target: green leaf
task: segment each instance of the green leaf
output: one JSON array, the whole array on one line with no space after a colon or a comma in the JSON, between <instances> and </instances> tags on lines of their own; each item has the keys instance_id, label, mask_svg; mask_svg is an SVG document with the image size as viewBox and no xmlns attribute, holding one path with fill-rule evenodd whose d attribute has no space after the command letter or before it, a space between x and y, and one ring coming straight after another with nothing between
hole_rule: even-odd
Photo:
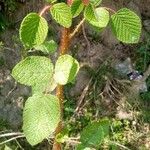
<instances>
[{"instance_id":1,"label":"green leaf","mask_svg":"<svg viewBox=\"0 0 150 150\"><path fill-rule=\"evenodd\" d=\"M55 136L55 140L59 143L64 143L70 138L68 136L69 132L68 128L63 128L61 132L60 132Z\"/></svg>"},{"instance_id":2,"label":"green leaf","mask_svg":"<svg viewBox=\"0 0 150 150\"><path fill-rule=\"evenodd\" d=\"M90 4L89 5L85 7L84 14L85 19L90 22L91 21L97 21L96 14L95 13L94 6Z\"/></svg>"},{"instance_id":3,"label":"green leaf","mask_svg":"<svg viewBox=\"0 0 150 150\"><path fill-rule=\"evenodd\" d=\"M101 0L90 0L90 3L95 6L97 6L103 1Z\"/></svg>"},{"instance_id":4,"label":"green leaf","mask_svg":"<svg viewBox=\"0 0 150 150\"><path fill-rule=\"evenodd\" d=\"M89 19L89 23L96 27L101 28L102 28L106 27L109 21L109 13L105 8L101 7L97 8L96 7L95 12L96 20L91 19L90 21Z\"/></svg>"},{"instance_id":5,"label":"green leaf","mask_svg":"<svg viewBox=\"0 0 150 150\"><path fill-rule=\"evenodd\" d=\"M54 4L50 10L52 16L56 21L57 22L61 25L67 28L69 28L71 26L72 22L72 18L71 9L67 4L63 3L56 3L58 4Z\"/></svg>"},{"instance_id":6,"label":"green leaf","mask_svg":"<svg viewBox=\"0 0 150 150\"><path fill-rule=\"evenodd\" d=\"M49 81L38 83L33 86L32 87L32 94L35 93L49 93L53 91L57 86L57 84L53 77L52 77Z\"/></svg>"},{"instance_id":7,"label":"green leaf","mask_svg":"<svg viewBox=\"0 0 150 150\"><path fill-rule=\"evenodd\" d=\"M28 98L25 104L25 107L23 111L23 131L26 137L28 142L32 145L35 145L43 141L43 139L47 138L54 133L55 130L57 126L60 121L60 110L59 101L57 97L52 95L36 94L32 95L34 96Z\"/></svg>"},{"instance_id":8,"label":"green leaf","mask_svg":"<svg viewBox=\"0 0 150 150\"><path fill-rule=\"evenodd\" d=\"M48 31L48 25L46 20L42 17L35 13L31 13L27 15L23 20L21 24L19 32L20 32L20 38L22 42L26 48L32 48L33 46L42 44L46 38Z\"/></svg>"},{"instance_id":9,"label":"green leaf","mask_svg":"<svg viewBox=\"0 0 150 150\"><path fill-rule=\"evenodd\" d=\"M126 8L122 8L124 9L120 9L118 12L111 16L111 26L114 33L118 40L119 40L125 43L137 43L139 40L141 32L141 21L139 17L133 12L130 10Z\"/></svg>"},{"instance_id":10,"label":"green leaf","mask_svg":"<svg viewBox=\"0 0 150 150\"><path fill-rule=\"evenodd\" d=\"M11 148L6 145L5 144L4 150L13 150Z\"/></svg>"},{"instance_id":11,"label":"green leaf","mask_svg":"<svg viewBox=\"0 0 150 150\"><path fill-rule=\"evenodd\" d=\"M58 0L46 0L47 2L52 3L56 2Z\"/></svg>"},{"instance_id":12,"label":"green leaf","mask_svg":"<svg viewBox=\"0 0 150 150\"><path fill-rule=\"evenodd\" d=\"M89 147L93 146L95 147L100 145L106 136L108 136L109 132L109 120L107 119L103 119L105 120L102 120L98 122L94 122L90 124L86 127L83 130L81 134L80 140L84 146Z\"/></svg>"},{"instance_id":13,"label":"green leaf","mask_svg":"<svg viewBox=\"0 0 150 150\"><path fill-rule=\"evenodd\" d=\"M72 56L65 54L67 55L63 55L59 57L56 63L55 68L54 78L57 83L63 85L64 85L72 81L75 77L79 69L79 64L76 59L75 60Z\"/></svg>"},{"instance_id":14,"label":"green leaf","mask_svg":"<svg viewBox=\"0 0 150 150\"><path fill-rule=\"evenodd\" d=\"M71 10L73 18L77 17L82 11L84 7L84 6L81 0L74 0L71 6Z\"/></svg>"},{"instance_id":15,"label":"green leaf","mask_svg":"<svg viewBox=\"0 0 150 150\"><path fill-rule=\"evenodd\" d=\"M39 56L29 56L20 62L14 67L12 71L12 75L19 83L24 84L29 86L33 86L39 83L44 83L48 82L51 78L53 74L53 65L50 60L50 59L45 57Z\"/></svg>"},{"instance_id":16,"label":"green leaf","mask_svg":"<svg viewBox=\"0 0 150 150\"><path fill-rule=\"evenodd\" d=\"M49 40L51 41L47 41L40 45L35 46L34 48L37 50L43 51L42 52L47 54L52 53L54 53L57 49L58 45L57 44L54 40Z\"/></svg>"},{"instance_id":17,"label":"green leaf","mask_svg":"<svg viewBox=\"0 0 150 150\"><path fill-rule=\"evenodd\" d=\"M68 135L64 135L60 133L56 135L56 141L59 143L63 143L69 139Z\"/></svg>"}]
</instances>

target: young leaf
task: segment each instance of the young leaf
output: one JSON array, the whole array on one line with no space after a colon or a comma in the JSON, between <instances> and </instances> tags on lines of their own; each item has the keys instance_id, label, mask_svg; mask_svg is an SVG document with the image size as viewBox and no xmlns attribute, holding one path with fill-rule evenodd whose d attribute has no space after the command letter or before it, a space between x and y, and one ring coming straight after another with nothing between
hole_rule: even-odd
<instances>
[{"instance_id":1,"label":"young leaf","mask_svg":"<svg viewBox=\"0 0 150 150\"><path fill-rule=\"evenodd\" d=\"M86 127L84 128L82 133L81 134L80 140L85 147L99 146L99 144L101 144L105 137L108 136L109 132L109 120L105 119L103 120L102 120L98 122L94 122L90 124Z\"/></svg>"},{"instance_id":2,"label":"young leaf","mask_svg":"<svg viewBox=\"0 0 150 150\"><path fill-rule=\"evenodd\" d=\"M95 6L97 6L103 1L101 0L90 0L90 3Z\"/></svg>"},{"instance_id":3,"label":"young leaf","mask_svg":"<svg viewBox=\"0 0 150 150\"><path fill-rule=\"evenodd\" d=\"M36 45L39 45L43 43L47 35L48 29L48 25L46 20L42 17L35 13L31 13L27 15L23 20L21 24L19 32L20 32L20 38L22 42L26 48L31 48Z\"/></svg>"},{"instance_id":4,"label":"young leaf","mask_svg":"<svg viewBox=\"0 0 150 150\"><path fill-rule=\"evenodd\" d=\"M33 86L37 84L38 83L43 83L48 82L51 78L53 74L53 65L49 59L45 57L39 56L31 56L26 58L20 62L14 67L12 71L12 75L19 83L24 84L29 86Z\"/></svg>"},{"instance_id":5,"label":"young leaf","mask_svg":"<svg viewBox=\"0 0 150 150\"><path fill-rule=\"evenodd\" d=\"M120 9L118 12L111 16L111 26L114 33L118 40L119 40L125 43L137 43L139 40L141 32L141 21L139 17L133 12L130 10L126 8L122 8L124 9Z\"/></svg>"},{"instance_id":6,"label":"young leaf","mask_svg":"<svg viewBox=\"0 0 150 150\"><path fill-rule=\"evenodd\" d=\"M84 6L81 0L74 0L71 6L71 10L73 18L77 17L82 11L84 7Z\"/></svg>"},{"instance_id":7,"label":"young leaf","mask_svg":"<svg viewBox=\"0 0 150 150\"><path fill-rule=\"evenodd\" d=\"M65 54L67 55L63 55L59 57L56 63L55 68L54 78L57 83L63 85L64 85L72 81L75 77L79 69L79 64L72 56Z\"/></svg>"},{"instance_id":8,"label":"young leaf","mask_svg":"<svg viewBox=\"0 0 150 150\"><path fill-rule=\"evenodd\" d=\"M53 40L49 40L51 41L47 41L40 45L35 46L34 48L37 50L43 51L42 52L47 54L52 53L54 53L57 49L57 43Z\"/></svg>"},{"instance_id":9,"label":"young leaf","mask_svg":"<svg viewBox=\"0 0 150 150\"><path fill-rule=\"evenodd\" d=\"M28 142L32 145L35 145L41 142L42 142L43 139L48 138L49 135L52 135L56 128L60 120L60 110L59 101L57 97L52 95L36 94L32 95L34 96L28 98L25 104L25 107L23 111L23 131L26 137Z\"/></svg>"},{"instance_id":10,"label":"young leaf","mask_svg":"<svg viewBox=\"0 0 150 150\"><path fill-rule=\"evenodd\" d=\"M97 21L96 14L95 13L94 6L90 4L89 5L85 7L84 14L85 19L90 22L91 21Z\"/></svg>"},{"instance_id":11,"label":"young leaf","mask_svg":"<svg viewBox=\"0 0 150 150\"><path fill-rule=\"evenodd\" d=\"M54 4L50 10L52 16L56 21L57 22L61 25L67 28L69 28L71 26L72 22L72 18L71 9L67 4L63 3L56 3L58 4Z\"/></svg>"},{"instance_id":12,"label":"young leaf","mask_svg":"<svg viewBox=\"0 0 150 150\"><path fill-rule=\"evenodd\" d=\"M89 23L96 27L101 28L102 28L106 27L109 21L109 13L105 8L101 7L97 8L96 7L95 12L96 20L91 19L90 21L89 19Z\"/></svg>"},{"instance_id":13,"label":"young leaf","mask_svg":"<svg viewBox=\"0 0 150 150\"><path fill-rule=\"evenodd\" d=\"M56 142L61 143L67 142L66 141L70 138L68 136L69 132L68 128L66 128L64 127L61 132L58 133L55 137Z\"/></svg>"}]
</instances>

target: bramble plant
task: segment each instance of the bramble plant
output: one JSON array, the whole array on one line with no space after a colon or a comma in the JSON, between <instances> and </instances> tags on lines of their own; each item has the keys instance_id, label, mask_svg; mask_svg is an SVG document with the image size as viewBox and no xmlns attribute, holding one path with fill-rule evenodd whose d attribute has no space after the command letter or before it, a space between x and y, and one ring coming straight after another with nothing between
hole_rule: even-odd
<instances>
[{"instance_id":1,"label":"bramble plant","mask_svg":"<svg viewBox=\"0 0 150 150\"><path fill-rule=\"evenodd\" d=\"M31 145L35 145L50 137L54 137L53 150L61 150L61 145L67 138L60 135L63 128L63 86L73 81L75 78L79 70L79 64L77 60L70 55L67 54L70 42L80 29L82 25L86 22L100 29L102 29L109 25L111 27L112 31L118 40L125 43L136 43L139 41L141 30L141 20L136 14L127 8L123 8L118 11L115 11L110 8L100 6L102 1L103 0L67 0L67 2L57 3L57 0L46 0L49 4L42 9L39 13L30 13L22 21L19 32L21 40L25 48L26 52L33 50L39 50L46 54L52 54L57 49L57 45L54 40L48 41L46 39L48 31L48 23L43 16L47 11L55 21L62 26L60 43L59 48L60 55L54 65L50 59L50 58L43 56L27 56L14 67L12 71L12 76L20 83L32 87L32 96L27 99L23 112L23 131L27 140ZM78 150L82 150L86 148L98 148L102 142L109 134L109 119L104 119L97 122L93 122L86 127L81 134L79 145L75 148ZM72 25L72 20L82 14L83 14L83 18L72 32L70 28ZM56 96L50 93L56 88Z\"/></svg>"}]
</instances>

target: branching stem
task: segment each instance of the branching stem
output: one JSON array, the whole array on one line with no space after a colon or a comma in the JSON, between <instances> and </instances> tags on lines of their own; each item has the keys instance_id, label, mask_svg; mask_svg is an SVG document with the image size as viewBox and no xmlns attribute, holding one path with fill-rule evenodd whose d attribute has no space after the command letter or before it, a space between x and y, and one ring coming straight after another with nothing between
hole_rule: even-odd
<instances>
[{"instance_id":1,"label":"branching stem","mask_svg":"<svg viewBox=\"0 0 150 150\"><path fill-rule=\"evenodd\" d=\"M24 138L26 136L24 135L18 135L20 136L16 136L9 139L5 141L0 143L0 145L3 145L11 141L15 140L19 138Z\"/></svg>"},{"instance_id":2,"label":"branching stem","mask_svg":"<svg viewBox=\"0 0 150 150\"><path fill-rule=\"evenodd\" d=\"M85 21L85 18L83 18L75 28L71 34L70 35L70 39L72 39L82 26Z\"/></svg>"},{"instance_id":3,"label":"branching stem","mask_svg":"<svg viewBox=\"0 0 150 150\"><path fill-rule=\"evenodd\" d=\"M113 13L115 13L117 12L113 9L108 7L102 7L109 11Z\"/></svg>"},{"instance_id":4,"label":"branching stem","mask_svg":"<svg viewBox=\"0 0 150 150\"><path fill-rule=\"evenodd\" d=\"M5 133L0 135L0 138L5 137L13 136L24 135L23 133L19 132L15 132L13 133Z\"/></svg>"},{"instance_id":5,"label":"branching stem","mask_svg":"<svg viewBox=\"0 0 150 150\"><path fill-rule=\"evenodd\" d=\"M46 6L40 11L39 16L43 16L43 14L47 12L49 10L51 10L49 9L53 6L52 5L48 5Z\"/></svg>"}]
</instances>

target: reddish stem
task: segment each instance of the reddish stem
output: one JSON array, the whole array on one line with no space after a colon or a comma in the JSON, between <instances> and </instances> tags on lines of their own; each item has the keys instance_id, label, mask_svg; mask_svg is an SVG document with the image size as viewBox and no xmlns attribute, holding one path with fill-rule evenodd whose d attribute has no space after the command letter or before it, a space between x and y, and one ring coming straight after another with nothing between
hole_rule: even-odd
<instances>
[{"instance_id":1,"label":"reddish stem","mask_svg":"<svg viewBox=\"0 0 150 150\"><path fill-rule=\"evenodd\" d=\"M63 28L62 31L61 41L60 46L60 55L63 55L67 53L70 41L70 37L69 39L70 33L70 28Z\"/></svg>"},{"instance_id":2,"label":"reddish stem","mask_svg":"<svg viewBox=\"0 0 150 150\"><path fill-rule=\"evenodd\" d=\"M61 39L59 51L60 51L60 55L63 55L67 53L69 47L70 41L69 34L70 36L70 29L68 28L63 28L61 32ZM56 90L56 94L59 99L59 103L61 111L61 121L55 131L55 136L62 131L63 127L62 123L63 117L63 110L64 94L64 90L63 85L58 85ZM59 142L58 144L56 140L55 139L53 146L53 150L61 150L61 145Z\"/></svg>"},{"instance_id":3,"label":"reddish stem","mask_svg":"<svg viewBox=\"0 0 150 150\"><path fill-rule=\"evenodd\" d=\"M70 28L62 28L61 33L61 38L59 50L60 51L60 55L63 55L67 53L69 47L70 41ZM64 94L64 89L63 85L58 85L56 90L56 94L59 99L59 103L61 111L61 121L55 131L55 136L62 131L63 127L62 123L63 119L63 110ZM55 140L54 139L53 150L61 150L62 148L60 143L59 143ZM70 6L72 4L73 0L67 0L67 4Z\"/></svg>"},{"instance_id":4,"label":"reddish stem","mask_svg":"<svg viewBox=\"0 0 150 150\"><path fill-rule=\"evenodd\" d=\"M73 1L74 0L67 0L67 3L70 7L72 5Z\"/></svg>"},{"instance_id":5,"label":"reddish stem","mask_svg":"<svg viewBox=\"0 0 150 150\"><path fill-rule=\"evenodd\" d=\"M82 2L85 6L89 5L89 2L91 1L87 0L82 0Z\"/></svg>"},{"instance_id":6,"label":"reddish stem","mask_svg":"<svg viewBox=\"0 0 150 150\"><path fill-rule=\"evenodd\" d=\"M61 32L62 36L61 34L60 50L59 48L60 52L60 55L63 55L67 53L69 47L70 39L69 37L70 33L70 29L66 28L63 28ZM55 131L55 136L62 131L63 127L62 123L63 117L63 110L64 94L64 90L62 85L58 85L56 90L56 94L59 99L59 103L61 111L61 121ZM56 140L55 139L53 146L53 150L61 150L61 145L59 142L58 144Z\"/></svg>"}]
</instances>

